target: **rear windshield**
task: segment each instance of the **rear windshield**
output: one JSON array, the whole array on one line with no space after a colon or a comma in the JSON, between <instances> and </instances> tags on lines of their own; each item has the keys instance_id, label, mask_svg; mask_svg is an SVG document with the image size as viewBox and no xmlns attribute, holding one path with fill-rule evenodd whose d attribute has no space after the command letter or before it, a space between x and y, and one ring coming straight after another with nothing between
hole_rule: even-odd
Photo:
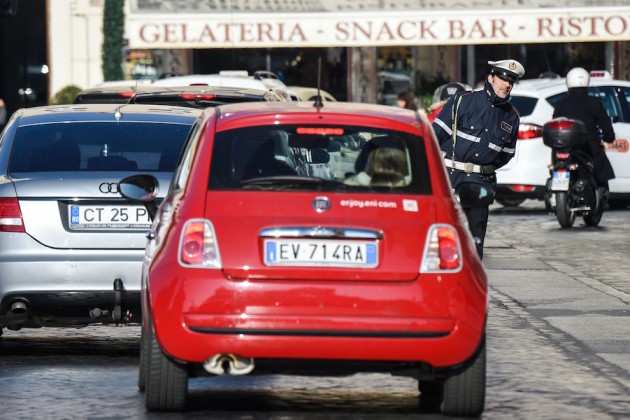
<instances>
[{"instance_id":1,"label":"rear windshield","mask_svg":"<svg viewBox=\"0 0 630 420\"><path fill-rule=\"evenodd\" d=\"M512 94L510 97L510 103L517 109L521 116L526 116L531 115L535 107L538 100L537 98L525 96L520 96Z\"/></svg>"},{"instance_id":2,"label":"rear windshield","mask_svg":"<svg viewBox=\"0 0 630 420\"><path fill-rule=\"evenodd\" d=\"M295 190L318 191L378 191L388 193L431 194L431 186L423 138L405 133L368 127L344 126L305 126L287 125L250 127L220 132L215 137L211 166L209 188L213 190Z\"/></svg>"},{"instance_id":3,"label":"rear windshield","mask_svg":"<svg viewBox=\"0 0 630 420\"><path fill-rule=\"evenodd\" d=\"M9 166L9 173L31 172L82 171L156 171L173 172L185 140L192 125L155 122L75 122L73 123L58 123L27 126L19 128L13 146Z\"/></svg>"},{"instance_id":4,"label":"rear windshield","mask_svg":"<svg viewBox=\"0 0 630 420\"><path fill-rule=\"evenodd\" d=\"M163 105L176 106L180 106L192 108L205 108L228 104L246 102L258 102L265 101L265 97L252 95L242 96L222 96L208 95L211 97L205 98L201 95L181 95L177 94L173 95L162 95L158 94L154 95L146 94L135 96L130 103L143 104Z\"/></svg>"}]
</instances>

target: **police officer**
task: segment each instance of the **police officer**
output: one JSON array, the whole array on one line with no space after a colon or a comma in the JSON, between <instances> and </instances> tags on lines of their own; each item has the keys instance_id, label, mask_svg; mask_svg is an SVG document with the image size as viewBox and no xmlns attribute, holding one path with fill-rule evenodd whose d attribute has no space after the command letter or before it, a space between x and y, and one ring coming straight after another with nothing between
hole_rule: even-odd
<instances>
[{"instance_id":1,"label":"police officer","mask_svg":"<svg viewBox=\"0 0 630 420\"><path fill-rule=\"evenodd\" d=\"M520 119L520 115L509 101L512 88L515 82L522 78L525 72L524 68L517 60L508 59L497 61L489 61L490 69L482 90L459 93L449 99L432 124L444 156L444 162L454 189L464 182L476 182L484 184L496 190L496 177L495 170L507 164L514 156ZM489 206L464 209L472 236L474 237L478 254L483 258L483 248L489 212Z\"/></svg>"},{"instance_id":2,"label":"police officer","mask_svg":"<svg viewBox=\"0 0 630 420\"><path fill-rule=\"evenodd\" d=\"M600 197L607 199L608 193L608 180L615 178L614 171L602 145L602 140L607 143L614 143L615 135L612 123L600 99L588 95L588 87L590 80L590 74L585 69L577 67L570 70L566 76L566 83L568 90L568 96L557 102L554 111L553 118L563 117L580 120L584 123L587 133L587 141L582 150L592 159L594 165L595 177L598 187ZM599 130L601 130L603 137L599 137Z\"/></svg>"}]
</instances>

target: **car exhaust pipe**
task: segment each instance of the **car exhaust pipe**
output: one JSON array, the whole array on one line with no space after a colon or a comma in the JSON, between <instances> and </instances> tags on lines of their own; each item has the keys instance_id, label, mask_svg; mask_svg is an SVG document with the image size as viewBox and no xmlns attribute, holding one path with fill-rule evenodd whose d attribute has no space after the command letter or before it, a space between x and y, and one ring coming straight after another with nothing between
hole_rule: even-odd
<instances>
[{"instance_id":1,"label":"car exhaust pipe","mask_svg":"<svg viewBox=\"0 0 630 420\"><path fill-rule=\"evenodd\" d=\"M9 310L6 315L0 315L0 328L4 327L8 327L10 329L18 329L29 319L29 315L28 306L26 302L18 300L13 301Z\"/></svg>"},{"instance_id":2,"label":"car exhaust pipe","mask_svg":"<svg viewBox=\"0 0 630 420\"><path fill-rule=\"evenodd\" d=\"M28 312L28 308L26 303L22 301L15 301L12 305L10 311L11 313L15 315L19 315L24 314Z\"/></svg>"},{"instance_id":3,"label":"car exhaust pipe","mask_svg":"<svg viewBox=\"0 0 630 420\"><path fill-rule=\"evenodd\" d=\"M245 375L251 372L255 366L253 358L244 358L240 356L232 354L216 354L204 362L203 366L206 371L212 374L219 375Z\"/></svg>"}]
</instances>

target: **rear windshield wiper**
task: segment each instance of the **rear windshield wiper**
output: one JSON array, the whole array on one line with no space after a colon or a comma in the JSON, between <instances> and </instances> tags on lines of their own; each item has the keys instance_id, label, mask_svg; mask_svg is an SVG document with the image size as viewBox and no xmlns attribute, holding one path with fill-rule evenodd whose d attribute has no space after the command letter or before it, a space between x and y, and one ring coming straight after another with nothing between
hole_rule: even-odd
<instances>
[{"instance_id":1,"label":"rear windshield wiper","mask_svg":"<svg viewBox=\"0 0 630 420\"><path fill-rule=\"evenodd\" d=\"M241 181L242 188L251 189L287 189L305 187L314 187L318 189L325 188L339 189L340 188L345 189L344 185L334 180L328 180L320 178L316 178L301 176L285 176L269 176L246 179Z\"/></svg>"}]
</instances>

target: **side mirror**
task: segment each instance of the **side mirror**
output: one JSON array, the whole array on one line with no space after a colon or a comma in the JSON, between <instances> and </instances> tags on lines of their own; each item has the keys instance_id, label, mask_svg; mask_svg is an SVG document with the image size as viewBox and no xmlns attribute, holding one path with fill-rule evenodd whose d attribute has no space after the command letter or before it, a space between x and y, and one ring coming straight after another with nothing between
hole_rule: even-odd
<instances>
[{"instance_id":1,"label":"side mirror","mask_svg":"<svg viewBox=\"0 0 630 420\"><path fill-rule=\"evenodd\" d=\"M470 208L488 206L494 202L494 192L490 187L490 186L475 182L466 182L459 185L455 191L455 193L459 200L460 205L464 208Z\"/></svg>"},{"instance_id":2,"label":"side mirror","mask_svg":"<svg viewBox=\"0 0 630 420\"><path fill-rule=\"evenodd\" d=\"M143 203L148 212L151 219L153 220L157 210L156 198L159 190L159 183L157 179L150 175L134 175L123 179L119 183L119 191L122 196L132 201Z\"/></svg>"}]
</instances>

